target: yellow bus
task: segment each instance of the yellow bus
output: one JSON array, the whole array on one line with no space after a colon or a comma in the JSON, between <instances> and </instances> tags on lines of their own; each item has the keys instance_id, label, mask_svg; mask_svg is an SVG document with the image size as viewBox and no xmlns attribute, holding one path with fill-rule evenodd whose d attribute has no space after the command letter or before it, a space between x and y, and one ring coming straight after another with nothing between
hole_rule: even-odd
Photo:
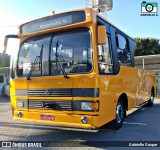
<instances>
[{"instance_id":1,"label":"yellow bus","mask_svg":"<svg viewBox=\"0 0 160 150\"><path fill-rule=\"evenodd\" d=\"M92 9L87 8L78 10L55 14L26 23L19 26L19 31L18 35L7 35L4 44L6 50L8 38L20 38L20 44L16 59L12 59L11 64L10 97L11 101L12 113L15 120L53 125L56 126L81 128L96 129L110 122L113 129L118 129L122 126L124 118L127 116L127 111L135 107L139 107L145 104L149 106L153 105L156 88L155 73L145 70L136 68L134 64L134 52L136 44L134 40L129 36L105 19Z\"/></svg>"}]
</instances>

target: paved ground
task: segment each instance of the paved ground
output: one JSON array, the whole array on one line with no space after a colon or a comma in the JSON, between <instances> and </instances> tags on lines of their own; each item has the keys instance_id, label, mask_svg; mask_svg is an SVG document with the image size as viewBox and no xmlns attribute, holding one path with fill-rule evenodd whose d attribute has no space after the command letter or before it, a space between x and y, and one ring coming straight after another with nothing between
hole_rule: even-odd
<instances>
[{"instance_id":1,"label":"paved ground","mask_svg":"<svg viewBox=\"0 0 160 150\"><path fill-rule=\"evenodd\" d=\"M142 141L150 141L150 143L154 143L153 141L160 141L160 99L155 99L155 104L152 108L144 107L137 111L131 114L125 119L125 123L121 129L117 131L107 130L102 129L100 130L79 130L63 128L58 128L50 126L44 125L26 123L15 121L14 122L11 113L10 104L9 99L5 98L0 98L0 141L57 141L66 141L64 142L53 142L57 144L54 146L62 146L61 148L55 147L53 148L56 149L69 149L65 146L71 146L69 147L78 146L70 149L76 149L78 150L81 146L81 149L106 149L102 147L107 143L101 141L113 141L113 145L122 144L117 141L132 141L131 144L136 143L145 143ZM124 148L118 148L108 147L107 149L124 149ZM127 149L135 149L135 147L125 148ZM140 147L139 149L144 149ZM44 149L49 149L48 147ZM100 142L93 142L98 141ZM139 142L132 142L137 141Z\"/></svg>"}]
</instances>

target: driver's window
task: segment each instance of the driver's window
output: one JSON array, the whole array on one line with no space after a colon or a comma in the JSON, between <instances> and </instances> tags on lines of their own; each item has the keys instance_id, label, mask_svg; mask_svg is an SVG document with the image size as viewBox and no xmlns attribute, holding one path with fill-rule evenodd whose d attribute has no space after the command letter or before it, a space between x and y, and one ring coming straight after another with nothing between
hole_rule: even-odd
<instances>
[{"instance_id":1,"label":"driver's window","mask_svg":"<svg viewBox=\"0 0 160 150\"><path fill-rule=\"evenodd\" d=\"M111 51L110 42L110 38L108 34L106 40L107 38L107 40L105 45L99 45L98 48L98 56L99 72L100 74L104 74L113 73L113 65Z\"/></svg>"}]
</instances>

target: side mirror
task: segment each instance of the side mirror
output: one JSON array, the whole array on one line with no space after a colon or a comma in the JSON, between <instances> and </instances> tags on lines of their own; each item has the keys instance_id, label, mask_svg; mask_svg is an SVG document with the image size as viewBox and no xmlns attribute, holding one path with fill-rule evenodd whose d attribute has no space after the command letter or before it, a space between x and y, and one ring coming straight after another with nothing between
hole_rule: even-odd
<instances>
[{"instance_id":1,"label":"side mirror","mask_svg":"<svg viewBox=\"0 0 160 150\"><path fill-rule=\"evenodd\" d=\"M18 36L16 35L6 35L4 40L4 44L3 53L7 53L6 52L8 41L9 38L18 38Z\"/></svg>"},{"instance_id":2,"label":"side mirror","mask_svg":"<svg viewBox=\"0 0 160 150\"><path fill-rule=\"evenodd\" d=\"M106 43L106 27L103 25L99 25L98 28L98 32L97 30L98 34L97 32L98 38L98 45L105 45Z\"/></svg>"}]
</instances>

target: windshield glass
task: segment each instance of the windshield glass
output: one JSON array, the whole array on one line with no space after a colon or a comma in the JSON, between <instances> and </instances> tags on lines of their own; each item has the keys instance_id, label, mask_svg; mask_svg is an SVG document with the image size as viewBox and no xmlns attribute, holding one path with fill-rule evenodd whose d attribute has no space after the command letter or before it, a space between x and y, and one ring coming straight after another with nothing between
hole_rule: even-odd
<instances>
[{"instance_id":1,"label":"windshield glass","mask_svg":"<svg viewBox=\"0 0 160 150\"><path fill-rule=\"evenodd\" d=\"M87 73L91 72L92 68L92 60L91 47L90 34L89 30L85 28L86 29L80 29L64 32L57 33L43 36L35 37L31 38L27 40L21 45L19 55L17 72L18 76L28 76L29 73L32 67L32 75L30 76L40 76L53 75L51 76L59 75L63 75L63 70L67 74L72 74Z\"/></svg>"}]
</instances>

